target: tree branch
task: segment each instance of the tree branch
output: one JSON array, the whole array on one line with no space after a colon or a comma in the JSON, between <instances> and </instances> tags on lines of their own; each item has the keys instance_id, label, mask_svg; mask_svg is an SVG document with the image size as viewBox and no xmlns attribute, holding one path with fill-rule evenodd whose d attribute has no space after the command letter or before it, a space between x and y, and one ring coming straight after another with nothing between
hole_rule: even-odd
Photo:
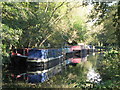
<instances>
[{"instance_id":1,"label":"tree branch","mask_svg":"<svg viewBox=\"0 0 120 90\"><path fill-rule=\"evenodd\" d=\"M51 21L52 18L54 14L57 10L57 9L61 7L65 2L62 2L58 7L54 8L54 9L50 17L49 21Z\"/></svg>"},{"instance_id":2,"label":"tree branch","mask_svg":"<svg viewBox=\"0 0 120 90\"><path fill-rule=\"evenodd\" d=\"M40 43L40 45L38 46L40 46L50 37L54 34L54 32L50 34Z\"/></svg>"},{"instance_id":3,"label":"tree branch","mask_svg":"<svg viewBox=\"0 0 120 90\"><path fill-rule=\"evenodd\" d=\"M79 6L74 6L70 8L69 9L67 12L59 17L56 18L51 24L51 25L58 21L63 17L69 13L69 12L75 8L77 8L83 5L77 5Z\"/></svg>"},{"instance_id":4,"label":"tree branch","mask_svg":"<svg viewBox=\"0 0 120 90\"><path fill-rule=\"evenodd\" d=\"M49 2L46 2L47 4L45 11L45 14L47 12L49 4Z\"/></svg>"}]
</instances>

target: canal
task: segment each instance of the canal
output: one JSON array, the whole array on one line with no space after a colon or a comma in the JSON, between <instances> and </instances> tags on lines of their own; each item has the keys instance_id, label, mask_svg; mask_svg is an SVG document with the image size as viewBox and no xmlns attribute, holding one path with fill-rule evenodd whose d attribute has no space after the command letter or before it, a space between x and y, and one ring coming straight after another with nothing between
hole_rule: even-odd
<instances>
[{"instance_id":1,"label":"canal","mask_svg":"<svg viewBox=\"0 0 120 90\"><path fill-rule=\"evenodd\" d=\"M64 71L48 80L48 81L45 82L40 85L39 86L39 87L52 88L80 88L93 87L94 84L98 84L101 83L102 79L102 78L99 71L98 70L99 64L103 57L103 54L99 53L92 53L86 56L87 57L80 58L80 63L75 65L76 64L72 65L68 65L64 70Z\"/></svg>"},{"instance_id":2,"label":"canal","mask_svg":"<svg viewBox=\"0 0 120 90\"><path fill-rule=\"evenodd\" d=\"M79 63L75 65L69 65L64 68L63 67L63 71L56 75L52 77L46 81L42 83L34 84L27 83L25 80L24 82L22 81L12 80L11 77L5 77L7 72L7 74L9 74L8 72L10 71L5 71L4 69L3 73L4 77L3 77L5 82L3 82L3 88L9 87L16 88L79 88L83 89L90 88L94 88L96 84L97 85L100 86L98 85L104 84L105 81L103 80L105 77L103 73L105 73L103 68L106 66L101 65L101 61L102 63L104 58L105 60L104 54L102 53L90 53L92 54L88 54L86 57L80 58L80 63ZM120 79L118 70L120 69L116 68L117 71L115 73L116 76L115 79L118 78L118 80ZM112 83L114 79L113 80L111 79L107 84L109 88L109 85L109 83L111 83ZM105 74L109 76L110 79L110 77L109 72ZM117 84L119 84L119 81L114 82ZM118 85L114 88L118 88L119 85ZM111 85L112 85L114 84L110 84ZM107 68L109 68L108 66ZM119 59L118 60L119 62ZM112 86L110 87L111 88Z\"/></svg>"}]
</instances>

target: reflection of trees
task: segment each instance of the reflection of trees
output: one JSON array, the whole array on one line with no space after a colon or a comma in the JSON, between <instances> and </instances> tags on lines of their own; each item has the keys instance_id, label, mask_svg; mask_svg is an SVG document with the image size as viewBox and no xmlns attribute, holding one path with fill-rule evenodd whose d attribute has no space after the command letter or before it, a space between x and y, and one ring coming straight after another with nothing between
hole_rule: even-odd
<instances>
[{"instance_id":1,"label":"reflection of trees","mask_svg":"<svg viewBox=\"0 0 120 90\"><path fill-rule=\"evenodd\" d=\"M92 68L96 68L96 66L98 55L93 56L91 55L87 57L87 61L85 62L83 62L83 67L85 67L87 69Z\"/></svg>"},{"instance_id":2,"label":"reflection of trees","mask_svg":"<svg viewBox=\"0 0 120 90\"><path fill-rule=\"evenodd\" d=\"M88 59L87 61L82 63L82 67L85 69L83 71L86 75L87 79L91 81L92 82L94 82L95 80L96 83L100 81L101 81L99 73L96 72L97 67L96 64L97 66L97 61L98 55L93 56L89 55L91 56L88 56L87 60Z\"/></svg>"}]
</instances>

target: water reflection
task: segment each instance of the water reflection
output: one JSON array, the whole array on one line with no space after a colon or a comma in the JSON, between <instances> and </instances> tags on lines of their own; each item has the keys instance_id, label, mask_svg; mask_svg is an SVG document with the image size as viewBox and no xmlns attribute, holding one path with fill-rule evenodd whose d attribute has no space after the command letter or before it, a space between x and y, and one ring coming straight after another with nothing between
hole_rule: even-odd
<instances>
[{"instance_id":1,"label":"water reflection","mask_svg":"<svg viewBox=\"0 0 120 90\"><path fill-rule=\"evenodd\" d=\"M100 75L98 71L97 73L97 64L98 54L93 53L87 57L88 61L85 63L90 63L86 65L90 65L88 67L87 77L87 81L91 82L98 83L102 80Z\"/></svg>"},{"instance_id":2,"label":"water reflection","mask_svg":"<svg viewBox=\"0 0 120 90\"><path fill-rule=\"evenodd\" d=\"M79 63L80 66L78 67L73 67L73 71L70 67L70 75L69 74L68 72L68 76L69 76L72 75L78 77L76 76L80 77L79 81L79 83L81 79L81 82L83 78L86 82L87 81L97 83L98 83L102 80L100 75L97 71L97 61L99 60L96 60L101 58L101 56L94 53L92 53L88 55L87 54L81 57L75 56L74 57L69 59L70 60L66 60L66 64L68 64L72 62L73 63ZM14 71L11 73L18 73L19 72L20 74L20 71ZM68 68L67 71L69 71ZM51 71L50 73L52 73ZM25 76L24 74L23 76ZM77 79L78 81L78 78Z\"/></svg>"},{"instance_id":3,"label":"water reflection","mask_svg":"<svg viewBox=\"0 0 120 90\"><path fill-rule=\"evenodd\" d=\"M86 78L87 80L85 81L96 83L98 83L102 80L100 75L98 71L97 73L97 62L98 60L96 59L100 58L98 56L100 55L94 53L90 54L85 56L87 57L82 57L78 59L82 61L80 62L81 66L84 68L85 72L84 70L83 73L86 73ZM73 60L75 60L74 58Z\"/></svg>"},{"instance_id":4,"label":"water reflection","mask_svg":"<svg viewBox=\"0 0 120 90\"><path fill-rule=\"evenodd\" d=\"M89 70L87 74L87 81L94 82L95 83L99 83L101 80L100 74L95 71L94 68L93 68L89 69Z\"/></svg>"}]
</instances>

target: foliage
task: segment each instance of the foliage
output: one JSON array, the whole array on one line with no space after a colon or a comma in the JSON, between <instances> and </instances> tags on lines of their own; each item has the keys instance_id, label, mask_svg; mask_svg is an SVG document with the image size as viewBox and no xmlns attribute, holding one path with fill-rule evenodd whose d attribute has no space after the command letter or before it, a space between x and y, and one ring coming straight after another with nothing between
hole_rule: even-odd
<instances>
[{"instance_id":1,"label":"foliage","mask_svg":"<svg viewBox=\"0 0 120 90\"><path fill-rule=\"evenodd\" d=\"M17 48L33 47L42 48L59 48L63 47L66 43L71 43L74 41L78 43L83 42L84 42L96 45L96 44L100 43L100 45L118 45L119 43L119 34L120 36L119 29L119 21L120 17L119 12L120 7L119 6L120 2L116 5L110 5L106 3L94 3L93 6L94 6L89 17L84 19L89 19L91 23L92 21L93 26L88 30L86 22L87 21L83 19L84 15L78 16L78 11L81 15L82 11L80 7L84 8L82 7L81 3L59 2L19 2L14 3L8 2L2 2L2 8L3 6L2 13L2 27L3 29L1 33L2 35L2 54L4 63L8 62L9 60L9 56L10 50L13 46ZM103 82L99 84L92 83L88 82L85 81L86 77L86 69L85 69L79 64L75 67L71 66L66 70L68 71L61 74L63 75L58 75L55 77L42 84L36 85L29 84L21 82L19 83L11 81L11 77L6 77L5 75L6 80L4 81L8 81L11 83L4 83L4 87L8 86L9 87L18 87L23 88L28 87L33 88L46 87L54 88L52 87L57 87L61 88L64 87L68 88L95 89L119 89L120 80L119 62L120 58L119 56L119 52L115 50L106 53L104 59L100 62L99 67L100 73L103 78ZM6 70L5 73L7 73L7 69L3 68L3 70ZM81 13L79 12L80 9L81 11ZM85 71L84 73L82 72Z\"/></svg>"},{"instance_id":2,"label":"foliage","mask_svg":"<svg viewBox=\"0 0 120 90\"><path fill-rule=\"evenodd\" d=\"M31 48L35 47L40 48L60 48L70 41L72 42L74 41L78 43L80 42L84 42L86 38L86 31L87 31L84 19L83 20L78 14L76 19L76 9L79 9L77 8L82 7L81 3L73 2L75 3L67 2L2 2L2 29L3 27L2 34L2 38L3 36L2 43L2 52L4 67L3 65L3 69L4 71L5 69L5 73L10 74L6 72L7 71L6 66L9 65L5 63L9 62L9 55L11 51L10 51L13 47L16 48ZM10 77L5 76L6 80L4 78L4 81L9 81L10 83L14 83L13 82ZM14 87L16 85L11 85L11 87ZM71 83L72 83L72 81L68 81Z\"/></svg>"},{"instance_id":3,"label":"foliage","mask_svg":"<svg viewBox=\"0 0 120 90\"><path fill-rule=\"evenodd\" d=\"M102 89L102 88L107 89L112 89L117 90L115 89L120 89L119 87L120 83L119 80L120 82L120 73L119 64L120 66L119 60L120 62L119 52L114 50L110 50L112 51L107 52L104 57L104 58L99 64L99 68L101 75L103 78L103 80L101 84L100 85L96 85L95 88Z\"/></svg>"},{"instance_id":4,"label":"foliage","mask_svg":"<svg viewBox=\"0 0 120 90\"><path fill-rule=\"evenodd\" d=\"M84 42L86 38L85 36L86 34L86 28L84 20L78 16L76 16L80 18L75 18L75 16L76 12L74 13L71 12L76 11L76 9L83 6L81 4L81 3L60 2L59 2L2 2L2 27L3 29L1 33L2 37L2 49L3 63L8 62L9 60L9 56L12 48L17 48L60 48L66 46L64 45L70 41L73 42L73 41L78 42ZM74 19L73 17L74 15Z\"/></svg>"},{"instance_id":5,"label":"foliage","mask_svg":"<svg viewBox=\"0 0 120 90\"><path fill-rule=\"evenodd\" d=\"M76 28L74 24L83 21L80 17L78 21L72 22L77 19L71 17L75 15L74 13L70 13L74 10L82 5L79 3L60 2L36 2L19 2L14 3L8 2L3 2L2 5L2 28L3 28L2 35L3 39L2 41L4 46L7 46L3 50L11 49L12 47L13 46L19 48L32 47L43 48L47 48L49 43L49 46L53 48L56 47L62 47L66 41L67 42L73 35L72 35L75 31L76 33L76 37L73 38L71 38L76 40L76 42L83 41L84 41L83 38L85 39L84 35L86 30L84 23L79 23ZM77 37L79 36L81 36L82 37Z\"/></svg>"},{"instance_id":6,"label":"foliage","mask_svg":"<svg viewBox=\"0 0 120 90\"><path fill-rule=\"evenodd\" d=\"M120 35L116 35L119 33L117 29L119 28L119 24L117 24L117 20L119 20L118 16L119 18L118 12L119 14L118 9L119 4L118 6L117 3L117 2L113 4L113 2L111 3L100 2L96 3L93 3L93 8L90 15L89 16L90 19L89 19L91 23L93 23L94 26L91 27L92 30L93 28L95 32L92 33L92 34L95 40L96 38L97 42L104 46L105 45L114 45L118 46L119 41L118 38L119 40L118 36Z\"/></svg>"}]
</instances>

